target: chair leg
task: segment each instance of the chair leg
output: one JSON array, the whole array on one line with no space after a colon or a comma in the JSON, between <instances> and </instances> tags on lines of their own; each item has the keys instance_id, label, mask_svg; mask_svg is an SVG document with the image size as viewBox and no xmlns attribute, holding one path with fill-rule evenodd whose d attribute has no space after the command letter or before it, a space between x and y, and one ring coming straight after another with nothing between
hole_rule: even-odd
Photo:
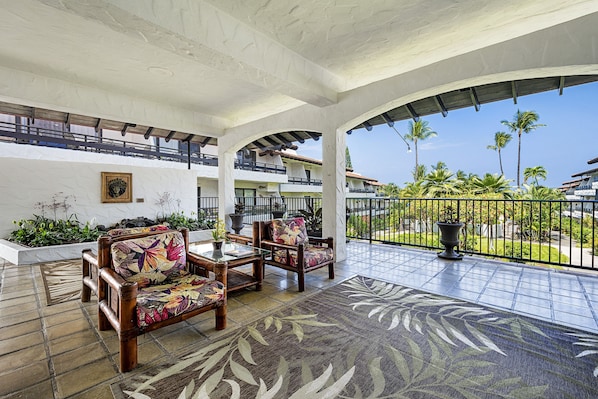
<instances>
[{"instance_id":1,"label":"chair leg","mask_svg":"<svg viewBox=\"0 0 598 399\"><path fill-rule=\"evenodd\" d=\"M101 331L106 331L112 328L112 326L108 319L106 315L98 305L98 329Z\"/></svg>"},{"instance_id":2,"label":"chair leg","mask_svg":"<svg viewBox=\"0 0 598 399\"><path fill-rule=\"evenodd\" d=\"M299 287L298 291L302 293L305 289L305 272L303 269L299 269L297 273L298 273L298 283Z\"/></svg>"},{"instance_id":3,"label":"chair leg","mask_svg":"<svg viewBox=\"0 0 598 399\"><path fill-rule=\"evenodd\" d=\"M82 283L81 300L81 302L89 302L90 300L91 292L91 288L89 287L84 283Z\"/></svg>"},{"instance_id":4,"label":"chair leg","mask_svg":"<svg viewBox=\"0 0 598 399\"><path fill-rule=\"evenodd\" d=\"M216 309L215 314L215 329L218 330L222 330L226 328L226 323L227 323L226 319L227 315L227 309L226 305L225 305Z\"/></svg>"},{"instance_id":5,"label":"chair leg","mask_svg":"<svg viewBox=\"0 0 598 399\"><path fill-rule=\"evenodd\" d=\"M335 265L331 264L329 266L328 264L329 278L330 279L334 279L335 275L334 274L334 266Z\"/></svg>"},{"instance_id":6,"label":"chair leg","mask_svg":"<svg viewBox=\"0 0 598 399\"><path fill-rule=\"evenodd\" d=\"M137 367L138 360L137 345L137 336L134 337L120 340L120 372L127 372Z\"/></svg>"}]
</instances>

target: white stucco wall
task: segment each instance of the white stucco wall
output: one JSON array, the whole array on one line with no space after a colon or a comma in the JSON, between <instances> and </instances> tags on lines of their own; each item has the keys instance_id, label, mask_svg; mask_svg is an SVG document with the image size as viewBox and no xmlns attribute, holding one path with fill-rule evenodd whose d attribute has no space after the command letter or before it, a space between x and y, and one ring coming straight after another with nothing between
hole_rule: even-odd
<instances>
[{"instance_id":1,"label":"white stucco wall","mask_svg":"<svg viewBox=\"0 0 598 399\"><path fill-rule=\"evenodd\" d=\"M188 215L197 210L196 188L197 184L197 171L193 170L111 163L107 161L94 163L84 161L78 152L59 149L46 149L31 146L0 143L0 233L0 238L5 238L14 228L13 220L28 219L35 214L41 214L40 207L35 207L37 203L52 203L54 195L59 200L68 196L67 204L72 205L67 214L76 214L79 221L84 223L95 218L98 224L110 225L125 218L145 217L154 218L163 210L156 204L161 194L168 191L174 199L172 212L179 210ZM101 171L133 173L132 191L133 203L101 203ZM59 211L56 217L65 218L64 212ZM113 157L113 159L121 158L124 162L131 161L123 157ZM59 160L63 155L71 158ZM135 202L138 199L144 199L142 203Z\"/></svg>"}]
</instances>

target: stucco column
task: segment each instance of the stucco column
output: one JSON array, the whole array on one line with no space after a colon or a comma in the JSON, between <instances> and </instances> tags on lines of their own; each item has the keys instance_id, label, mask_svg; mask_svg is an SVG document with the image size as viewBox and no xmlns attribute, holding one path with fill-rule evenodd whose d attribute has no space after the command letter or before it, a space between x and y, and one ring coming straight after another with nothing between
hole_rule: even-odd
<instances>
[{"instance_id":1,"label":"stucco column","mask_svg":"<svg viewBox=\"0 0 598 399\"><path fill-rule=\"evenodd\" d=\"M234 212L235 195L234 162L236 153L231 150L225 150L224 146L218 147L218 186L219 208L218 217L225 222L227 231L231 231L231 223L229 219L226 215Z\"/></svg>"},{"instance_id":2,"label":"stucco column","mask_svg":"<svg viewBox=\"0 0 598 399\"><path fill-rule=\"evenodd\" d=\"M335 256L337 261L342 261L346 259L346 193L345 189L346 181L346 163L345 159L346 139L346 133L337 128L335 131L329 131L323 132L322 138L323 186L322 190L323 194L323 237L333 236L335 247Z\"/></svg>"}]
</instances>

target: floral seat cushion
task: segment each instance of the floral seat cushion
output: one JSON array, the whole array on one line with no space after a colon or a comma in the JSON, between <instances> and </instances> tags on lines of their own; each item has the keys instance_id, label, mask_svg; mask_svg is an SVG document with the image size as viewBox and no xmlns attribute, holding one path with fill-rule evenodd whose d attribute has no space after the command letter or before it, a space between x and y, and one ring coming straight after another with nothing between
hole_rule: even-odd
<instances>
[{"instance_id":1,"label":"floral seat cushion","mask_svg":"<svg viewBox=\"0 0 598 399\"><path fill-rule=\"evenodd\" d=\"M186 265L186 248L182 233L174 231L144 237L120 241L113 244L111 250L114 270L128 282L137 282L140 287L170 282L173 277L179 276Z\"/></svg>"},{"instance_id":2,"label":"floral seat cushion","mask_svg":"<svg viewBox=\"0 0 598 399\"><path fill-rule=\"evenodd\" d=\"M137 295L137 326L142 329L156 322L163 321L189 311L209 305L221 305L225 300L224 285L218 281L183 272L182 274L172 278L170 283L152 286L139 289Z\"/></svg>"},{"instance_id":3,"label":"floral seat cushion","mask_svg":"<svg viewBox=\"0 0 598 399\"><path fill-rule=\"evenodd\" d=\"M304 266L308 268L316 266L328 261L333 260L333 251L331 248L314 246L309 246L304 249ZM276 250L273 254L274 261L281 263L289 264L290 266L297 267L297 251L293 250ZM291 258L287 260L287 252Z\"/></svg>"},{"instance_id":4,"label":"floral seat cushion","mask_svg":"<svg viewBox=\"0 0 598 399\"><path fill-rule=\"evenodd\" d=\"M308 244L309 239L305 225L304 219L300 217L296 218L284 220L280 219L274 219L272 222L272 235L273 241L282 244L291 245Z\"/></svg>"}]
</instances>

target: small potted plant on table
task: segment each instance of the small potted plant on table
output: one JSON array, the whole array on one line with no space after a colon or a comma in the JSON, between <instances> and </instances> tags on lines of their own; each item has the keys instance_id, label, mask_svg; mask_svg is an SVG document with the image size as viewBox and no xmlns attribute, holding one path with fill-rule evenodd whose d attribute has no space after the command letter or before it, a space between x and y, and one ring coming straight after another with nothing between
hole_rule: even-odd
<instances>
[{"instance_id":1,"label":"small potted plant on table","mask_svg":"<svg viewBox=\"0 0 598 399\"><path fill-rule=\"evenodd\" d=\"M458 246L460 242L459 238L460 230L465 224L459 221L458 214L451 205L444 207L442 219L436 223L440 231L440 243L444 245L445 250L439 253L438 252L438 257L451 260L460 260L464 257L453 249Z\"/></svg>"},{"instance_id":2,"label":"small potted plant on table","mask_svg":"<svg viewBox=\"0 0 598 399\"><path fill-rule=\"evenodd\" d=\"M225 228L224 223L221 219L218 219L215 224L212 232L213 244L213 251L222 251L222 246L226 238L226 232Z\"/></svg>"}]
</instances>

